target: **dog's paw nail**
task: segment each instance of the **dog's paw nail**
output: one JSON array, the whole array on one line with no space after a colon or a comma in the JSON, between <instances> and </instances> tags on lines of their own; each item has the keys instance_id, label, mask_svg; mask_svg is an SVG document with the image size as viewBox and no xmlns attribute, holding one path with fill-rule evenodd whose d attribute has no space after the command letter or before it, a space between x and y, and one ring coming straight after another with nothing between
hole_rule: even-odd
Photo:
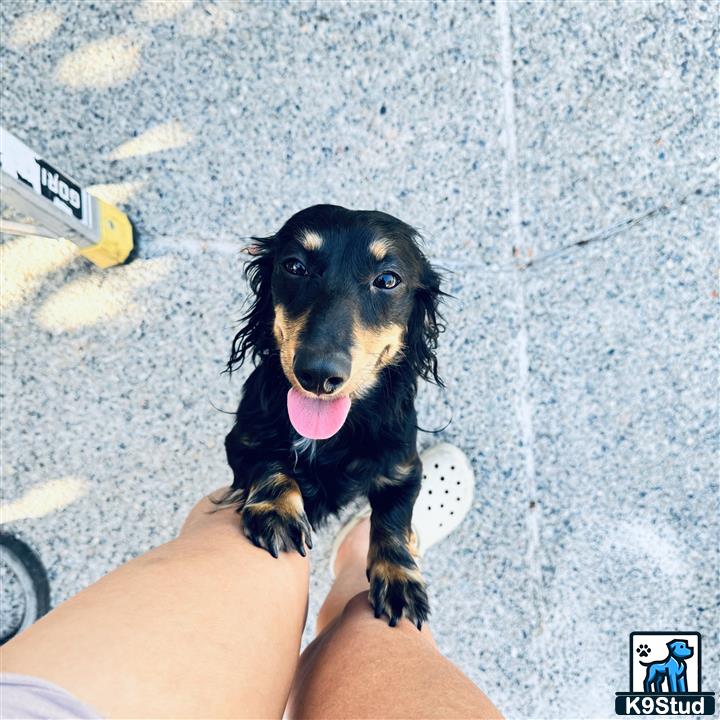
<instances>
[{"instance_id":1,"label":"dog's paw nail","mask_svg":"<svg viewBox=\"0 0 720 720\"><path fill-rule=\"evenodd\" d=\"M296 551L305 556L306 529L309 525L304 517L299 517L278 511L273 508L262 507L262 510L250 504L243 509L243 532L255 545L265 549L277 559L281 551L285 552Z\"/></svg>"},{"instance_id":2,"label":"dog's paw nail","mask_svg":"<svg viewBox=\"0 0 720 720\"><path fill-rule=\"evenodd\" d=\"M376 618L386 614L390 627L395 627L402 617L407 617L412 623L420 628L429 615L429 609L426 591L421 579L417 573L417 568L394 567L392 573L387 573L387 568L371 566L369 571L371 588L369 596Z\"/></svg>"}]
</instances>

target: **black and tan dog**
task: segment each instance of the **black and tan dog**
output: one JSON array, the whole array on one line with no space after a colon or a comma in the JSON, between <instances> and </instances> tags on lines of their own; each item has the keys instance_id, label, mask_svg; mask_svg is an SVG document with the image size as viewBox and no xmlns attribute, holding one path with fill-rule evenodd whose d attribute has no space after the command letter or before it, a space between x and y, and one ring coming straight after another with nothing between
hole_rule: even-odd
<instances>
[{"instance_id":1,"label":"black and tan dog","mask_svg":"<svg viewBox=\"0 0 720 720\"><path fill-rule=\"evenodd\" d=\"M367 495L371 506L371 541L367 567L371 600L377 617L385 613L393 626L404 615L420 627L429 614L426 589L412 553L411 520L413 505L420 488L422 469L416 446L416 414L414 406L418 376L440 383L435 352L439 326L440 279L417 246L418 233L404 222L379 211L351 211L338 206L317 205L295 214L274 236L254 239L253 258L246 271L255 298L233 343L228 369L237 368L249 355L257 365L246 382L233 429L226 438L227 457L235 476L231 491L219 501L221 505L236 504L247 537L277 557L278 552L311 548L311 528L358 496Z\"/></svg>"}]
</instances>

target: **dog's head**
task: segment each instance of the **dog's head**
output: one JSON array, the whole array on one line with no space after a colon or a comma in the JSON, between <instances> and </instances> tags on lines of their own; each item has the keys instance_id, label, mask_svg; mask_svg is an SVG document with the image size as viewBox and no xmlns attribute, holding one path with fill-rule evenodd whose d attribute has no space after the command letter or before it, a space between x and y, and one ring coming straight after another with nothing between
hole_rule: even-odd
<instances>
[{"instance_id":1,"label":"dog's head","mask_svg":"<svg viewBox=\"0 0 720 720\"><path fill-rule=\"evenodd\" d=\"M687 645L687 641L676 639L666 644L672 657L680 660L692 657L693 653L693 649Z\"/></svg>"},{"instance_id":2,"label":"dog's head","mask_svg":"<svg viewBox=\"0 0 720 720\"><path fill-rule=\"evenodd\" d=\"M248 264L247 272L255 299L234 342L229 369L241 364L249 352L254 358L278 350L282 369L292 387L289 397L300 402L295 409L328 415L342 407L346 417L350 401L360 398L375 386L383 369L404 359L411 373L440 383L435 352L439 331L440 279L417 245L418 233L407 224L385 213L374 211L353 211L330 205L315 205L292 216L274 236L256 239L251 251L257 256Z\"/></svg>"}]
</instances>

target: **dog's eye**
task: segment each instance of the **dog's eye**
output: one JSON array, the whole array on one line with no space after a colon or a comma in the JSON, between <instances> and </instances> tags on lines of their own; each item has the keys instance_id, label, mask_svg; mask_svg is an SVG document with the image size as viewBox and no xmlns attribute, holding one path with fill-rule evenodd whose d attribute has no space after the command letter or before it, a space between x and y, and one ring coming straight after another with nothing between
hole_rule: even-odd
<instances>
[{"instance_id":1,"label":"dog's eye","mask_svg":"<svg viewBox=\"0 0 720 720\"><path fill-rule=\"evenodd\" d=\"M392 289L398 286L401 282L401 278L394 272L385 272L377 276L373 282L373 286L383 289Z\"/></svg>"},{"instance_id":2,"label":"dog's eye","mask_svg":"<svg viewBox=\"0 0 720 720\"><path fill-rule=\"evenodd\" d=\"M284 269L289 273L293 275L304 276L308 275L308 272L305 266L301 261L296 258L291 258L284 261L283 264Z\"/></svg>"}]
</instances>

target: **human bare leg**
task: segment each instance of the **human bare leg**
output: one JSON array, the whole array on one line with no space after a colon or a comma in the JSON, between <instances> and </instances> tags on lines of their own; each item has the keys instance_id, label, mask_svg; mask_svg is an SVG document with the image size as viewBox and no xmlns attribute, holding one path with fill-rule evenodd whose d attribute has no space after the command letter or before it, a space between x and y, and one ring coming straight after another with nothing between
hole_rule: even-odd
<instances>
[{"instance_id":1,"label":"human bare leg","mask_svg":"<svg viewBox=\"0 0 720 720\"><path fill-rule=\"evenodd\" d=\"M307 606L309 562L296 552L282 553L277 560L243 536L240 517L231 509L209 512L215 508L206 497L192 510L178 538L122 566L60 606L2 648L2 671L38 676L57 684L107 717L235 717L280 717L293 678Z\"/></svg>"},{"instance_id":2,"label":"human bare leg","mask_svg":"<svg viewBox=\"0 0 720 720\"><path fill-rule=\"evenodd\" d=\"M286 715L291 718L500 718L500 714L489 699L458 669L437 650L427 625L420 631L404 618L394 629L375 618L368 600L369 585L365 575L370 526L369 521L364 519L348 536L338 552L335 566L336 580L318 616L317 637L302 655L293 686Z\"/></svg>"}]
</instances>

